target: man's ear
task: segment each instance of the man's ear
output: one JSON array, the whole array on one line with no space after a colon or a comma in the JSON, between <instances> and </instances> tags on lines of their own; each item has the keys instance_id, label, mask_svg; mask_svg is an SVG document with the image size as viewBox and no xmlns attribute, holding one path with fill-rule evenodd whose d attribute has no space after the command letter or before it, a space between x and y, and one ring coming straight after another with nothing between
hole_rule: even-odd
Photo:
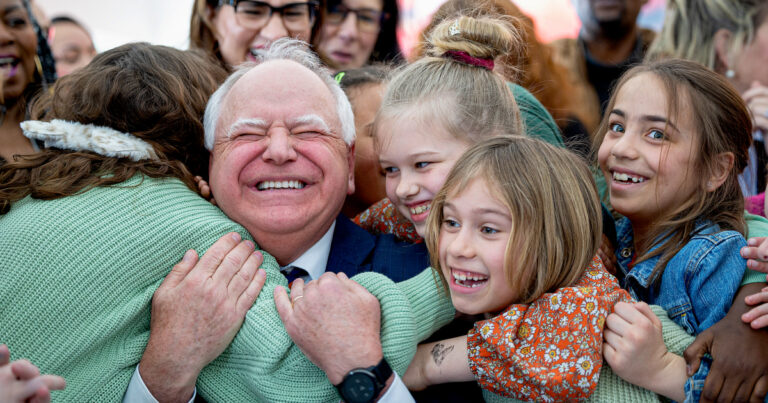
<instances>
[{"instance_id":1,"label":"man's ear","mask_svg":"<svg viewBox=\"0 0 768 403\"><path fill-rule=\"evenodd\" d=\"M348 176L348 189L347 194L350 195L355 192L355 182L354 178L355 166L355 145L353 142L348 148L348 154L347 158L348 168L349 173Z\"/></svg>"},{"instance_id":2,"label":"man's ear","mask_svg":"<svg viewBox=\"0 0 768 403\"><path fill-rule=\"evenodd\" d=\"M706 187L707 192L711 192L717 189L724 183L733 167L735 160L734 154L731 152L725 152L717 155L715 158L712 174L707 180Z\"/></svg>"},{"instance_id":3,"label":"man's ear","mask_svg":"<svg viewBox=\"0 0 768 403\"><path fill-rule=\"evenodd\" d=\"M722 28L717 30L713 38L713 43L715 55L715 62L714 69L717 73L724 74L728 69L732 68L729 53L730 46L732 45L732 32L726 29Z\"/></svg>"}]
</instances>

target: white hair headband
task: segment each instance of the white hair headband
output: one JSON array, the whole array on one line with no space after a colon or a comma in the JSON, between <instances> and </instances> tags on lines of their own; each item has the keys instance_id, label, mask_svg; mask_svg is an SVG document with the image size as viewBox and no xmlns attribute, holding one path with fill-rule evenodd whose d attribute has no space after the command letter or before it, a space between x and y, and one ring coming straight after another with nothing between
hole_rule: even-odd
<instances>
[{"instance_id":1,"label":"white hair headband","mask_svg":"<svg viewBox=\"0 0 768 403\"><path fill-rule=\"evenodd\" d=\"M157 159L157 155L153 147L146 142L130 134L121 132L107 127L55 119L49 122L37 121L32 120L23 122L20 125L25 136L31 139L43 141L45 146L78 151L90 151L107 157L128 158L134 161L138 161L146 159Z\"/></svg>"}]
</instances>

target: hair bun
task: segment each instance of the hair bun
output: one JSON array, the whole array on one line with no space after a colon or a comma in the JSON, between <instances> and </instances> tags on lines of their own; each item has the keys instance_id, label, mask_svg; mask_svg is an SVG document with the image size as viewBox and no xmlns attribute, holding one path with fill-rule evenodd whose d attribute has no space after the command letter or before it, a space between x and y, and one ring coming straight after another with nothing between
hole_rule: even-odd
<instances>
[{"instance_id":1,"label":"hair bun","mask_svg":"<svg viewBox=\"0 0 768 403\"><path fill-rule=\"evenodd\" d=\"M524 42L520 32L513 24L500 18L484 17L475 18L464 16L452 19L447 19L435 27L427 40L429 45L426 53L431 56L440 57L449 52L464 52L473 58L484 59L494 59L500 56L510 54L521 54Z\"/></svg>"}]
</instances>

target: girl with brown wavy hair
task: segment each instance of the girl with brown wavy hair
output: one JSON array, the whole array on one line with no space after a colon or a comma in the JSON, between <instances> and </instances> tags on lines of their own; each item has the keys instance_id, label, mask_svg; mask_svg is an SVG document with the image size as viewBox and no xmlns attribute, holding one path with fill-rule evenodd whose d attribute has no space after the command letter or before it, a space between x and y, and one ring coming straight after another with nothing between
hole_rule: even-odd
<instances>
[{"instance_id":1,"label":"girl with brown wavy hair","mask_svg":"<svg viewBox=\"0 0 768 403\"><path fill-rule=\"evenodd\" d=\"M752 128L749 112L741 98L724 77L695 62L673 59L638 66L629 70L618 82L595 141L599 144L598 161L609 185L612 204L616 211L626 217L617 222L619 275L624 285L637 300L662 306L671 318L690 334L697 335L722 319L729 309L741 283L746 264L740 254L747 228L743 214L744 204L737 177L747 164ZM624 337L630 324L637 327L637 318L650 317L628 307L607 321L605 358L616 373L628 381L655 391L675 400L698 399L708 367L704 361L684 394L683 385L687 380L685 364L681 357L646 354L654 340L659 343L660 329L636 345Z\"/></svg>"},{"instance_id":2,"label":"girl with brown wavy hair","mask_svg":"<svg viewBox=\"0 0 768 403\"><path fill-rule=\"evenodd\" d=\"M247 232L195 193L193 174L205 174L209 155L203 144L203 117L208 98L227 75L224 69L200 54L141 43L121 46L98 55L89 65L59 80L52 90L32 105L33 120L21 123L26 137L44 142L46 149L38 154L17 156L15 161L0 167L0 245L0 295L4 296L0 319L3 324L2 338L12 353L35 363L42 371L61 375L67 381L67 390L56 392L56 400L71 401L100 400L116 401L122 397L145 348L150 332L150 303L162 279L189 249L206 250L220 237L236 231L238 239L249 237ZM257 262L244 277L248 283L257 278ZM242 241L237 246L253 251L253 243Z\"/></svg>"},{"instance_id":3,"label":"girl with brown wavy hair","mask_svg":"<svg viewBox=\"0 0 768 403\"><path fill-rule=\"evenodd\" d=\"M145 44L132 44L117 48L100 56L95 64L83 72L62 78L49 93L43 94L32 106L32 118L51 122L46 125L25 121L28 137L42 141L52 147L37 154L20 157L16 161L0 168L0 213L7 213L13 204L26 196L47 199L69 196L94 187L121 183L140 173L153 177L175 177L190 185L194 184L191 173L204 176L207 171L207 152L203 144L203 128L201 119L208 97L226 76L226 72L198 54ZM99 151L110 147L109 142L98 143L96 133L97 127L106 127L118 132L129 133L137 142L129 147L146 149L145 154L128 152L123 144L116 145L115 151ZM78 129L91 138L90 145L84 146L73 139ZM47 136L41 131L56 131L60 134ZM64 133L70 135L71 141L66 141ZM114 140L106 136L101 136L105 141Z\"/></svg>"}]
</instances>

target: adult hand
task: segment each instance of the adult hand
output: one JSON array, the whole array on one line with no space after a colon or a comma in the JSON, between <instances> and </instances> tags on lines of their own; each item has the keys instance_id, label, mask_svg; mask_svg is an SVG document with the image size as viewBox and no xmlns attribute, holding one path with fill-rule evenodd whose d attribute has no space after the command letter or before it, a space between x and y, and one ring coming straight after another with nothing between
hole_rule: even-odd
<instances>
[{"instance_id":1,"label":"adult hand","mask_svg":"<svg viewBox=\"0 0 768 403\"><path fill-rule=\"evenodd\" d=\"M50 375L41 375L39 369L27 360L18 360L10 363L10 353L6 345L0 345L0 403L11 403L22 402L41 403L50 402L50 391L55 390L61 390L65 388L65 383L64 379L58 376Z\"/></svg>"},{"instance_id":2,"label":"adult hand","mask_svg":"<svg viewBox=\"0 0 768 403\"><path fill-rule=\"evenodd\" d=\"M713 359L711 368L704 385L701 402L751 401L762 402L768 391L768 331L751 329L748 325L742 322L741 317L749 308L744 302L746 296L758 292L766 283L756 283L742 286L735 298L732 307L723 319L698 335L694 342L686 349L684 356L689 368L688 375L697 372L702 354L709 352Z\"/></svg>"},{"instance_id":3,"label":"adult hand","mask_svg":"<svg viewBox=\"0 0 768 403\"><path fill-rule=\"evenodd\" d=\"M275 289L274 297L277 310L288 333L296 344L312 362L324 371L332 384L338 385L350 370L377 365L383 356L380 340L380 308L378 299L357 283L349 279L342 273L337 274L326 272L318 279L305 284L301 279L294 280L290 297L282 286Z\"/></svg>"},{"instance_id":4,"label":"adult hand","mask_svg":"<svg viewBox=\"0 0 768 403\"><path fill-rule=\"evenodd\" d=\"M259 251L254 252L254 244L250 241L242 241L238 233L230 233L219 239L199 260L194 250L187 251L182 261L173 268L155 293L153 299L150 338L139 367L142 380L156 399L160 401L187 401L192 395L198 375L202 368L222 353L232 340L239 329L248 311L259 294L266 278L265 271L258 268L264 258Z\"/></svg>"},{"instance_id":5,"label":"adult hand","mask_svg":"<svg viewBox=\"0 0 768 403\"><path fill-rule=\"evenodd\" d=\"M764 134L768 135L768 88L757 81L754 81L746 92L742 96L753 116L753 121L756 129L762 130Z\"/></svg>"}]
</instances>

